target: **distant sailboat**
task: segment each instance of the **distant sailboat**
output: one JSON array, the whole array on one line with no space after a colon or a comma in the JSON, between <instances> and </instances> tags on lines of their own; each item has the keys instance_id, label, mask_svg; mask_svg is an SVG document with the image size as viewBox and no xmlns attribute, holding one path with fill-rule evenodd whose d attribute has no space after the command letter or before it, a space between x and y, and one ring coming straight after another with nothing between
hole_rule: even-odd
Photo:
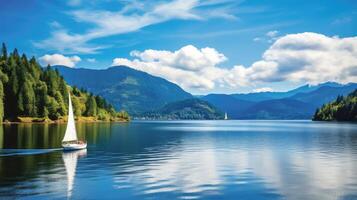
<instances>
[{"instance_id":1,"label":"distant sailboat","mask_svg":"<svg viewBox=\"0 0 357 200\"><path fill-rule=\"evenodd\" d=\"M72 104L70 94L69 92L69 98L68 115L68 119L67 126L66 130L65 135L62 141L62 146L64 150L75 150L84 149L87 147L87 143L83 141L78 140L75 126L75 122L74 117Z\"/></svg>"},{"instance_id":2,"label":"distant sailboat","mask_svg":"<svg viewBox=\"0 0 357 200\"><path fill-rule=\"evenodd\" d=\"M224 120L228 120L227 112L225 112L225 115Z\"/></svg>"}]
</instances>

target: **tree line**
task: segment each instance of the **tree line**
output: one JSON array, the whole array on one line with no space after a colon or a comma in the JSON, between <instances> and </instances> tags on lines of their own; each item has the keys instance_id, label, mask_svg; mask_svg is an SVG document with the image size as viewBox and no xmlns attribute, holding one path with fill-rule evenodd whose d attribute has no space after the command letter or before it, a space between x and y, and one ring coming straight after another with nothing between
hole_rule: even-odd
<instances>
[{"instance_id":1,"label":"tree line","mask_svg":"<svg viewBox=\"0 0 357 200\"><path fill-rule=\"evenodd\" d=\"M343 96L339 96L333 101L329 103L322 106L321 108L317 109L313 117L313 120L320 121L357 121L357 90L354 90L354 91L345 97Z\"/></svg>"},{"instance_id":2,"label":"tree line","mask_svg":"<svg viewBox=\"0 0 357 200\"><path fill-rule=\"evenodd\" d=\"M63 77L59 74L58 70L54 70L49 66L42 68L33 56L29 60L25 54L20 55L16 48L10 53L7 52L6 46L3 42L0 57L0 122L5 120L10 121L17 121L19 117L29 117L54 120L58 120L67 115L68 107L68 91L70 91L72 99L75 117L81 116L94 117L100 120L113 120L117 117L128 121L129 115L124 111L116 112L113 106L101 97L88 92L86 90L68 86Z\"/></svg>"}]
</instances>

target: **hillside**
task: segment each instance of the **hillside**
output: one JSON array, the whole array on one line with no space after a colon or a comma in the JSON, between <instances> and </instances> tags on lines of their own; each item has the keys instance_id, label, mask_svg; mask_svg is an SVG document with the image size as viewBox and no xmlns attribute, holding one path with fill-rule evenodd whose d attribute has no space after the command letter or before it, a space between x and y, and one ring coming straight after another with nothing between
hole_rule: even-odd
<instances>
[{"instance_id":1,"label":"hillside","mask_svg":"<svg viewBox=\"0 0 357 200\"><path fill-rule=\"evenodd\" d=\"M110 67L110 68L101 70L83 69L75 69L62 66L55 66L69 83L104 97L118 109L128 110L130 114L136 117L142 117L149 113L154 113L158 116L158 110L165 105L183 100L192 98L192 95L186 92L178 86L164 79L139 71L123 66ZM310 119L315 111L317 107L334 99L339 95L345 95L357 88L357 84L353 83L344 85L332 82L328 82L316 85L305 85L289 91L283 92L264 92L244 94L211 94L198 97L201 99L208 102L222 112L227 112L230 119Z\"/></svg>"},{"instance_id":2,"label":"hillside","mask_svg":"<svg viewBox=\"0 0 357 200\"><path fill-rule=\"evenodd\" d=\"M205 119L208 120L219 119L223 119L223 113L216 108L212 105L205 101L195 98L191 98L193 99L188 99L171 103L170 103L155 111L151 112L144 113L143 116L147 119L166 119L173 120L177 119L190 120L201 120Z\"/></svg>"},{"instance_id":3,"label":"hillside","mask_svg":"<svg viewBox=\"0 0 357 200\"><path fill-rule=\"evenodd\" d=\"M237 99L230 95L222 94L210 94L202 97L200 98L210 103L222 111L227 113L230 119L238 119L243 111L254 104L256 102L253 102L245 100Z\"/></svg>"},{"instance_id":4,"label":"hillside","mask_svg":"<svg viewBox=\"0 0 357 200\"><path fill-rule=\"evenodd\" d=\"M275 99L271 100L268 100L256 103L243 111L237 119L307 119L311 117L314 111L315 107L307 103L291 99Z\"/></svg>"},{"instance_id":5,"label":"hillside","mask_svg":"<svg viewBox=\"0 0 357 200\"><path fill-rule=\"evenodd\" d=\"M336 88L345 87L345 85L340 84L333 82L327 82L322 84L314 85L304 85L300 87L284 92L261 92L242 94L232 94L231 96L235 97L237 99L245 100L254 102L258 102L267 100L278 99L288 98L298 94L302 94L307 93L318 90L319 88L324 87Z\"/></svg>"},{"instance_id":6,"label":"hillside","mask_svg":"<svg viewBox=\"0 0 357 200\"><path fill-rule=\"evenodd\" d=\"M186 92L177 85L170 82L162 78L156 77L144 72L123 66L117 66L102 70L82 69L75 69L62 66L55 66L64 77L67 82L80 88L84 88L89 91L95 94L102 96L112 103L116 109L123 109L127 111L132 115L136 116L141 113L158 109L168 103L185 99L192 98L192 95Z\"/></svg>"},{"instance_id":7,"label":"hillside","mask_svg":"<svg viewBox=\"0 0 357 200\"><path fill-rule=\"evenodd\" d=\"M216 94L212 94L201 97L201 98L209 102L218 108L228 113L229 118L234 119L310 119L317 108L323 104L333 100L340 95L345 95L357 88L357 84L353 83L347 84L345 85L332 82L327 82L325 83L313 86L307 85L285 92L266 92L243 94L234 94L230 95Z\"/></svg>"},{"instance_id":8,"label":"hillside","mask_svg":"<svg viewBox=\"0 0 357 200\"><path fill-rule=\"evenodd\" d=\"M352 91L357 88L357 84L353 83L352 83L342 86L323 86L313 91L306 93L299 93L290 97L292 99L297 100L314 105L316 108L321 106L322 104L327 103L335 99L337 96L342 95L346 95L350 93Z\"/></svg>"},{"instance_id":9,"label":"hillside","mask_svg":"<svg viewBox=\"0 0 357 200\"><path fill-rule=\"evenodd\" d=\"M43 68L39 65L34 57L28 60L25 54L20 56L16 48L12 53L8 54L5 44L2 45L2 53L0 59L0 121L21 121L30 122L35 121L37 122L55 120L61 120L67 116L68 104L68 90L72 92L72 97L75 114L78 117L86 117L92 120L128 120L129 116L125 112L117 113L111 104L107 103L104 99L99 96L94 95L83 90L68 86L63 77L59 75L58 71L52 69L51 67Z\"/></svg>"},{"instance_id":10,"label":"hillside","mask_svg":"<svg viewBox=\"0 0 357 200\"><path fill-rule=\"evenodd\" d=\"M344 97L342 96L337 97L336 100L333 101L322 106L321 108L317 109L313 117L313 120L320 121L357 121L357 90L354 90L353 92Z\"/></svg>"}]
</instances>

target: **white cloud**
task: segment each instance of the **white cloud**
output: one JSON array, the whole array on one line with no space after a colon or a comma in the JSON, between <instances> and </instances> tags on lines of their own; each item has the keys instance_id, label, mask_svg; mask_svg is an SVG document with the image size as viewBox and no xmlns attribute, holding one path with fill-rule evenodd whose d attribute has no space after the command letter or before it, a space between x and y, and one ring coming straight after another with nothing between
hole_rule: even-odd
<instances>
[{"instance_id":1,"label":"white cloud","mask_svg":"<svg viewBox=\"0 0 357 200\"><path fill-rule=\"evenodd\" d=\"M357 81L357 37L344 38L334 37L329 37L321 34L306 32L307 33L289 34L278 39L269 49L264 52L262 60L256 62L250 67L246 69L247 77L252 81L277 82L277 81L306 82L312 84L328 81L334 81L344 83Z\"/></svg>"},{"instance_id":2,"label":"white cloud","mask_svg":"<svg viewBox=\"0 0 357 200\"><path fill-rule=\"evenodd\" d=\"M176 51L172 51L154 50L150 49L142 52L136 51L130 53L135 58L131 60L124 58L115 58L112 65L125 65L154 75L163 77L171 81L192 92L198 92L219 91L221 87L233 91L246 87L261 88L266 88L266 83L282 82L315 84L328 81L333 81L342 83L353 82L357 82L357 37L344 38L334 37L329 37L321 34L313 33L300 33L298 34L291 34L281 37L270 46L264 53L261 60L254 62L251 66L247 67L240 65L233 66L232 68L223 68L218 66L227 59L224 55L213 48L205 48L199 49L191 45L186 46Z\"/></svg>"},{"instance_id":3,"label":"white cloud","mask_svg":"<svg viewBox=\"0 0 357 200\"><path fill-rule=\"evenodd\" d=\"M272 43L278 39L279 39L279 31L275 30L271 30L273 31L268 31L264 36L258 37L256 37L252 40L255 42L265 42Z\"/></svg>"},{"instance_id":4,"label":"white cloud","mask_svg":"<svg viewBox=\"0 0 357 200\"><path fill-rule=\"evenodd\" d=\"M259 37L255 37L253 40L254 42L258 42L262 40L263 39Z\"/></svg>"},{"instance_id":5,"label":"white cloud","mask_svg":"<svg viewBox=\"0 0 357 200\"><path fill-rule=\"evenodd\" d=\"M173 52L169 51L151 50L153 49L146 50L142 52L135 51L131 52L131 56L135 57L134 61L123 58L115 58L112 65L124 65L156 75L167 78L167 79L176 83L187 89L192 88L200 90L213 89L215 85L214 80L227 70L219 69L216 65L226 60L226 57L212 48L206 48L198 49L191 45L187 45L178 50Z\"/></svg>"},{"instance_id":6,"label":"white cloud","mask_svg":"<svg viewBox=\"0 0 357 200\"><path fill-rule=\"evenodd\" d=\"M61 28L62 28L62 26L59 22L55 21L53 21L50 23L48 24L52 27L50 28L56 28L54 29L58 28L56 29Z\"/></svg>"},{"instance_id":7,"label":"white cloud","mask_svg":"<svg viewBox=\"0 0 357 200\"><path fill-rule=\"evenodd\" d=\"M63 65L69 67L74 67L77 62L81 61L81 58L77 56L66 57L66 56L59 54L53 54L51 55L47 54L39 58L39 61L42 66L47 66L48 64L52 66L55 65Z\"/></svg>"},{"instance_id":8,"label":"white cloud","mask_svg":"<svg viewBox=\"0 0 357 200\"><path fill-rule=\"evenodd\" d=\"M278 35L278 31L276 30L272 30L274 31L270 31L266 33L266 37L267 36L271 38L273 38L277 36Z\"/></svg>"},{"instance_id":9,"label":"white cloud","mask_svg":"<svg viewBox=\"0 0 357 200\"><path fill-rule=\"evenodd\" d=\"M172 0L167 2L157 1L148 2L134 1L125 1L126 4L120 10L116 11L89 9L76 10L67 13L72 16L77 23L84 23L93 25L93 27L80 34L71 32L64 28L59 28L52 31L50 38L34 43L36 47L40 48L56 50L60 52L71 53L96 53L101 49L109 47L108 45L100 46L88 43L92 40L104 37L132 32L151 25L160 23L174 19L189 20L203 20L209 18L227 18L231 19L235 17L229 14L231 9L226 5L230 3L233 4L234 0L218 0L210 1L210 9L203 9L207 4L202 1L196 0ZM69 1L73 5L81 1ZM216 5L213 9L212 5ZM222 6L223 1L225 6Z\"/></svg>"},{"instance_id":10,"label":"white cloud","mask_svg":"<svg viewBox=\"0 0 357 200\"><path fill-rule=\"evenodd\" d=\"M96 59L94 58L89 58L85 60L89 61L88 62L92 63L96 62Z\"/></svg>"},{"instance_id":11,"label":"white cloud","mask_svg":"<svg viewBox=\"0 0 357 200\"><path fill-rule=\"evenodd\" d=\"M253 90L253 92L258 92L256 93L263 92L273 92L274 90L272 88L268 87L264 87L262 88L258 88Z\"/></svg>"}]
</instances>

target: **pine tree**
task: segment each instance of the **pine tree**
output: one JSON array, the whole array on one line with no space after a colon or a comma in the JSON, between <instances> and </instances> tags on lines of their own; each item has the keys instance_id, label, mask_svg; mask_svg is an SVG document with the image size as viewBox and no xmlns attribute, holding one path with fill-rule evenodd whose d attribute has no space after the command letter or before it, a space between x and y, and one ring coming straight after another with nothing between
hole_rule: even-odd
<instances>
[{"instance_id":1,"label":"pine tree","mask_svg":"<svg viewBox=\"0 0 357 200\"><path fill-rule=\"evenodd\" d=\"M12 53L8 54L5 44L3 42L0 54L0 122L4 119L13 120L20 116L37 117L41 117L53 119L57 119L63 116L67 115L68 95L68 87L65 81L58 71L53 69L49 65L47 68L43 68L39 65L34 57L29 60L25 54L20 55L16 48ZM73 105L76 116L82 116L80 115L101 117L108 120L111 117L115 117L116 113L112 106L106 102L103 98L90 94L84 89L80 90L74 86L72 90L73 98Z\"/></svg>"},{"instance_id":2,"label":"pine tree","mask_svg":"<svg viewBox=\"0 0 357 200\"><path fill-rule=\"evenodd\" d=\"M1 79L0 81L0 124L3 120L4 114L4 104L3 99L4 101L4 92L3 83Z\"/></svg>"},{"instance_id":3,"label":"pine tree","mask_svg":"<svg viewBox=\"0 0 357 200\"><path fill-rule=\"evenodd\" d=\"M62 96L60 92L61 91L57 91L55 95L55 100L57 101L58 105L58 112L60 116L63 116L67 114L67 110L66 105Z\"/></svg>"},{"instance_id":4,"label":"pine tree","mask_svg":"<svg viewBox=\"0 0 357 200\"><path fill-rule=\"evenodd\" d=\"M21 114L25 116L36 116L37 114L35 103L35 93L33 89L32 85L29 80L25 80L24 84L19 94L21 96L22 100L22 103L19 96L19 103L21 103L23 104L19 107L23 109Z\"/></svg>"},{"instance_id":5,"label":"pine tree","mask_svg":"<svg viewBox=\"0 0 357 200\"><path fill-rule=\"evenodd\" d=\"M48 111L46 107L48 103L47 91L47 87L45 83L43 82L39 82L36 86L35 92L36 94L36 103L37 113L37 117L42 117L47 118L48 116ZM47 110L47 114L46 112Z\"/></svg>"},{"instance_id":6,"label":"pine tree","mask_svg":"<svg viewBox=\"0 0 357 200\"><path fill-rule=\"evenodd\" d=\"M86 116L96 116L97 114L97 106L94 96L91 95L88 100L87 103L87 107Z\"/></svg>"},{"instance_id":7,"label":"pine tree","mask_svg":"<svg viewBox=\"0 0 357 200\"><path fill-rule=\"evenodd\" d=\"M2 43L2 58L3 60L7 60L7 49L5 43Z\"/></svg>"}]
</instances>

